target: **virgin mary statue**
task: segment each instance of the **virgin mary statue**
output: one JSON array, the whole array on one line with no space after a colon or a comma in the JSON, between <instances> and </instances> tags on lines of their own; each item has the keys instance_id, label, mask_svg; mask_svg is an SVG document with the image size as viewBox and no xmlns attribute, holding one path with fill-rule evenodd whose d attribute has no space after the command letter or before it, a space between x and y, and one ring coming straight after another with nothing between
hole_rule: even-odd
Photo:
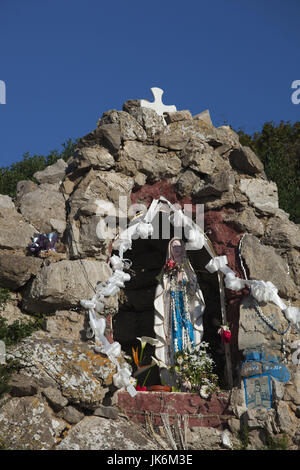
<instances>
[{"instance_id":1,"label":"virgin mary statue","mask_svg":"<svg viewBox=\"0 0 300 470\"><path fill-rule=\"evenodd\" d=\"M168 371L168 368L174 365L174 357L177 351L189 351L199 348L203 335L203 315L205 307L204 299L198 283L196 274L187 256L184 241L175 237L170 240L167 251L166 262L162 270L159 283L156 289L154 303L155 311L154 330L156 338L159 342L155 350L155 357L160 362L160 372L162 381L167 385L175 385L174 381Z\"/></svg>"}]
</instances>

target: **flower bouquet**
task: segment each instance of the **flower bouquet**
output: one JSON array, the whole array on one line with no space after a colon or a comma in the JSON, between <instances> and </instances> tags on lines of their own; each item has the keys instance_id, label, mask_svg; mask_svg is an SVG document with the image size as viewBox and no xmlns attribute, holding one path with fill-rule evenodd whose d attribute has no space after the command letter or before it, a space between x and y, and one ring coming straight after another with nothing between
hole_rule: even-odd
<instances>
[{"instance_id":1,"label":"flower bouquet","mask_svg":"<svg viewBox=\"0 0 300 470\"><path fill-rule=\"evenodd\" d=\"M165 272L169 274L174 274L181 270L182 269L182 265L178 263L174 260L171 258L169 258L166 262L163 269L164 269Z\"/></svg>"},{"instance_id":2,"label":"flower bouquet","mask_svg":"<svg viewBox=\"0 0 300 470\"><path fill-rule=\"evenodd\" d=\"M209 398L210 395L218 390L218 386L217 383L218 379L217 375L213 373L214 362L207 352L208 343L202 342L200 346L199 350L179 351L175 354L174 363L170 370L175 375L178 388L183 391L200 393L201 398Z\"/></svg>"},{"instance_id":3,"label":"flower bouquet","mask_svg":"<svg viewBox=\"0 0 300 470\"><path fill-rule=\"evenodd\" d=\"M147 343L153 346L157 345L158 340L150 337L142 336L144 337L137 337L141 344L140 354L138 354L138 346L135 350L132 346L132 353L133 361L136 367L136 370L132 376L137 377L144 372L148 371L146 376L141 385L137 384L138 380L136 382L136 391L147 391L147 387L145 385L148 379L151 372L152 367L158 364L153 360L152 360L151 364L146 365L142 365L143 355L145 347Z\"/></svg>"}]
</instances>

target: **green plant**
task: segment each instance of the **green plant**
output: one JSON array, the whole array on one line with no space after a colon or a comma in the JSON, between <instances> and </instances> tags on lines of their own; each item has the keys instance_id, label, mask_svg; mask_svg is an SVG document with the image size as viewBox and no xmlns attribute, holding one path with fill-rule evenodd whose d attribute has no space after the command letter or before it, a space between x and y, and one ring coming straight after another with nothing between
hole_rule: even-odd
<instances>
[{"instance_id":1,"label":"green plant","mask_svg":"<svg viewBox=\"0 0 300 470\"><path fill-rule=\"evenodd\" d=\"M42 328L44 320L44 316L40 315L32 320L26 321L17 320L9 325L6 319L0 315L0 339L5 342L6 347L12 346L20 341L24 338L30 335L35 331ZM20 370L21 366L18 360L11 359L7 359L5 364L0 364L0 397L5 393L9 392L9 381L12 374L13 373Z\"/></svg>"},{"instance_id":2,"label":"green plant","mask_svg":"<svg viewBox=\"0 0 300 470\"><path fill-rule=\"evenodd\" d=\"M0 397L2 397L4 393L8 393L10 389L9 382L11 376L14 372L18 372L21 368L21 363L17 360L11 359L7 359L6 364L1 364L0 367Z\"/></svg>"},{"instance_id":3,"label":"green plant","mask_svg":"<svg viewBox=\"0 0 300 470\"><path fill-rule=\"evenodd\" d=\"M264 123L262 130L251 135L246 134L241 128L238 133L241 145L250 147L262 161L264 165L265 172L268 178L276 183L278 188L279 206L290 214L290 219L296 223L300 223L300 126L300 122L296 122L292 125L288 122L281 122L277 125L273 121Z\"/></svg>"},{"instance_id":4,"label":"green plant","mask_svg":"<svg viewBox=\"0 0 300 470\"><path fill-rule=\"evenodd\" d=\"M53 150L46 156L42 155L36 155L30 156L28 152L24 153L22 160L5 167L0 167L0 194L4 194L13 197L16 195L16 186L19 181L24 180L30 180L35 181L34 176L33 176L35 172L44 170L48 166L54 163L59 159L63 159L65 162L72 155L77 145L78 139L73 140L69 139L64 143L62 145L63 149L61 151Z\"/></svg>"},{"instance_id":5,"label":"green plant","mask_svg":"<svg viewBox=\"0 0 300 470\"><path fill-rule=\"evenodd\" d=\"M5 306L5 305L10 298L10 291L6 288L0 287L0 310L3 310Z\"/></svg>"},{"instance_id":6,"label":"green plant","mask_svg":"<svg viewBox=\"0 0 300 470\"><path fill-rule=\"evenodd\" d=\"M241 450L246 450L249 444L249 431L248 427L245 423L241 423L241 425L240 429L238 433L238 436L240 440L241 444Z\"/></svg>"},{"instance_id":7,"label":"green plant","mask_svg":"<svg viewBox=\"0 0 300 470\"><path fill-rule=\"evenodd\" d=\"M27 321L16 320L11 324L9 325L6 318L5 318L0 315L0 339L4 341L7 347L8 347L20 341L25 337L31 335L34 331L42 328L44 320L44 315L38 316L32 320Z\"/></svg>"},{"instance_id":8,"label":"green plant","mask_svg":"<svg viewBox=\"0 0 300 470\"><path fill-rule=\"evenodd\" d=\"M266 444L264 448L264 450L287 450L288 448L289 440L288 442L288 437L285 433L277 437L273 437L269 434L266 439Z\"/></svg>"}]
</instances>

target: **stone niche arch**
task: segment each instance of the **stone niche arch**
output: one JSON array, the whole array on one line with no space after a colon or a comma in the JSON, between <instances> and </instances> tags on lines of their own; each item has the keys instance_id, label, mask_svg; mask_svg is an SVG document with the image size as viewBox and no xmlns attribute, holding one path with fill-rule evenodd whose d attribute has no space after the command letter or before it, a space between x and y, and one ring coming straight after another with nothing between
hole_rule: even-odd
<instances>
[{"instance_id":1,"label":"stone niche arch","mask_svg":"<svg viewBox=\"0 0 300 470\"><path fill-rule=\"evenodd\" d=\"M159 211L152 220L152 225L159 228L156 238L138 239L132 240L132 247L123 256L133 261L130 271L131 279L126 283L119 296L119 312L114 316L112 325L113 331L113 338L121 344L122 349L126 354L131 355L132 347L136 348L141 343L135 338L143 336L155 337L154 330L154 297L158 281L156 277L160 272L165 262L168 243L173 236L177 236L174 227L170 224L170 233L167 239L162 237L161 228L167 226L167 219L169 214ZM224 352L224 347L221 343L220 337L217 333L218 326L222 324L222 316L220 292L220 283L224 283L217 273L211 274L204 268L212 258L204 247L200 249L186 251L197 276L199 285L203 293L206 304L204 315L204 332L203 341L207 341L210 346L210 353L215 362L220 385L225 388L231 387L226 372L226 356ZM154 347L148 344L145 348L143 364L151 364L151 355L154 355ZM159 383L158 367L154 367L146 384L151 385ZM186 241L184 235L182 240Z\"/></svg>"}]
</instances>

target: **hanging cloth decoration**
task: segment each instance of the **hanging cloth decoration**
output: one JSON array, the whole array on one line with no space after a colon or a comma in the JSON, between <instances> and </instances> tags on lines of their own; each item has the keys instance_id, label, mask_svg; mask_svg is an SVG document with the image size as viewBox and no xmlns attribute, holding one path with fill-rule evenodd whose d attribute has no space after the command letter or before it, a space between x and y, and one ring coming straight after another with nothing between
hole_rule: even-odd
<instances>
[{"instance_id":1,"label":"hanging cloth decoration","mask_svg":"<svg viewBox=\"0 0 300 470\"><path fill-rule=\"evenodd\" d=\"M33 237L31 237L32 243L28 245L28 248L30 252L36 255L37 255L42 251L46 251L51 250L55 251L55 246L58 239L58 235L56 232L52 232L47 234L43 233L38 233Z\"/></svg>"}]
</instances>

